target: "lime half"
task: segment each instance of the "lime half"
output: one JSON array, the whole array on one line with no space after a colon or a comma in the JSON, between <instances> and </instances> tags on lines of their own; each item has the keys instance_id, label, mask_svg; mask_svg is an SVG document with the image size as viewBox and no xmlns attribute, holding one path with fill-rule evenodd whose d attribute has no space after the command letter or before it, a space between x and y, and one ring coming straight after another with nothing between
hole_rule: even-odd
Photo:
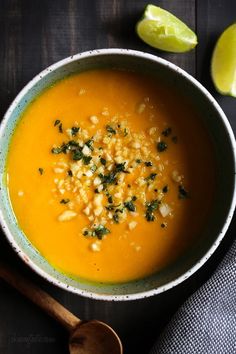
<instances>
[{"instance_id":1,"label":"lime half","mask_svg":"<svg viewBox=\"0 0 236 354\"><path fill-rule=\"evenodd\" d=\"M216 88L221 94L228 95L236 97L236 24L233 24L226 29L221 35L216 44L213 54L211 64L211 72L213 81Z\"/></svg>"},{"instance_id":2,"label":"lime half","mask_svg":"<svg viewBox=\"0 0 236 354\"><path fill-rule=\"evenodd\" d=\"M143 17L137 24L136 30L138 35L143 41L151 46L165 51L174 52L185 52L190 50L196 46L197 42L197 37L195 33L185 24L180 20L169 12L159 7L152 5L148 5L145 9Z\"/></svg>"}]
</instances>

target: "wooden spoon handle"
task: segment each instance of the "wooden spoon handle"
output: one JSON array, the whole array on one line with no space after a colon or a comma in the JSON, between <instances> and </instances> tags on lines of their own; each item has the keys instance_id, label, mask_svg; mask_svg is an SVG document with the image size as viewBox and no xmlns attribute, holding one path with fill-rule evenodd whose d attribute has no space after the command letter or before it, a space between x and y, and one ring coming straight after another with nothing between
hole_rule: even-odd
<instances>
[{"instance_id":1,"label":"wooden spoon handle","mask_svg":"<svg viewBox=\"0 0 236 354\"><path fill-rule=\"evenodd\" d=\"M4 264L0 263L0 277L6 281L9 284L15 288L29 299L38 306L64 326L69 332L73 331L76 327L81 321L80 319L75 316L47 293L25 278L19 274L15 271L14 271Z\"/></svg>"}]
</instances>

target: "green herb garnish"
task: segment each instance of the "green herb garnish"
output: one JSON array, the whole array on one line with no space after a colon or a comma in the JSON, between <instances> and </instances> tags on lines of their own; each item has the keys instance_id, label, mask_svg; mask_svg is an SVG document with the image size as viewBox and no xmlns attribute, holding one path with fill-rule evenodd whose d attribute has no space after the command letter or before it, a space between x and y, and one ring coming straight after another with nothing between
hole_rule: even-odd
<instances>
[{"instance_id":1,"label":"green herb garnish","mask_svg":"<svg viewBox=\"0 0 236 354\"><path fill-rule=\"evenodd\" d=\"M56 125L60 124L60 120L57 119L56 121L55 119L54 126L58 126Z\"/></svg>"},{"instance_id":2,"label":"green herb garnish","mask_svg":"<svg viewBox=\"0 0 236 354\"><path fill-rule=\"evenodd\" d=\"M114 184L116 181L116 173L112 172L106 175L101 174L101 173L98 175L102 182L102 183L106 185L107 184Z\"/></svg>"},{"instance_id":3,"label":"green herb garnish","mask_svg":"<svg viewBox=\"0 0 236 354\"><path fill-rule=\"evenodd\" d=\"M119 222L119 213L118 215L117 213L113 215L113 220L117 225Z\"/></svg>"},{"instance_id":4,"label":"green herb garnish","mask_svg":"<svg viewBox=\"0 0 236 354\"><path fill-rule=\"evenodd\" d=\"M66 204L70 202L70 199L66 198L67 199L63 199L59 202L62 204Z\"/></svg>"},{"instance_id":5,"label":"green herb garnish","mask_svg":"<svg viewBox=\"0 0 236 354\"><path fill-rule=\"evenodd\" d=\"M89 165L90 162L92 158L91 156L86 156L84 154L82 158L84 165Z\"/></svg>"},{"instance_id":6,"label":"green herb garnish","mask_svg":"<svg viewBox=\"0 0 236 354\"><path fill-rule=\"evenodd\" d=\"M84 155L82 151L83 148L79 146L79 145L76 141L72 140L71 140L66 143L66 144L64 143L59 147L54 148L50 151L54 154L57 154L71 152L71 156L74 161L78 161L82 159L83 163L87 166L90 162L92 158L92 157Z\"/></svg>"},{"instance_id":7,"label":"green herb garnish","mask_svg":"<svg viewBox=\"0 0 236 354\"><path fill-rule=\"evenodd\" d=\"M147 221L150 222L154 221L155 219L155 217L153 213L146 212L145 216Z\"/></svg>"},{"instance_id":8,"label":"green herb garnish","mask_svg":"<svg viewBox=\"0 0 236 354\"><path fill-rule=\"evenodd\" d=\"M178 141L178 140L177 136L173 136L171 140L176 144Z\"/></svg>"},{"instance_id":9,"label":"green herb garnish","mask_svg":"<svg viewBox=\"0 0 236 354\"><path fill-rule=\"evenodd\" d=\"M101 164L105 166L107 161L105 161L107 160L101 157L100 160Z\"/></svg>"},{"instance_id":10,"label":"green herb garnish","mask_svg":"<svg viewBox=\"0 0 236 354\"><path fill-rule=\"evenodd\" d=\"M159 202L158 200L153 200L151 201L146 203L146 212L145 216L147 221L150 222L155 220L155 216L154 216L153 212L158 208Z\"/></svg>"},{"instance_id":11,"label":"green herb garnish","mask_svg":"<svg viewBox=\"0 0 236 354\"><path fill-rule=\"evenodd\" d=\"M93 166L92 165L90 169L93 173L97 170L97 166L95 165L94 165Z\"/></svg>"},{"instance_id":12,"label":"green herb garnish","mask_svg":"<svg viewBox=\"0 0 236 354\"><path fill-rule=\"evenodd\" d=\"M74 127L74 125L71 129L71 134L72 136L76 136L80 129L79 127Z\"/></svg>"},{"instance_id":13,"label":"green herb garnish","mask_svg":"<svg viewBox=\"0 0 236 354\"><path fill-rule=\"evenodd\" d=\"M169 127L167 128L166 129L162 131L162 136L163 134L166 138L167 137L171 134L172 130L173 129Z\"/></svg>"},{"instance_id":14,"label":"green herb garnish","mask_svg":"<svg viewBox=\"0 0 236 354\"><path fill-rule=\"evenodd\" d=\"M185 199L189 198L189 192L181 185L179 185L178 188L178 198L181 199Z\"/></svg>"},{"instance_id":15,"label":"green herb garnish","mask_svg":"<svg viewBox=\"0 0 236 354\"><path fill-rule=\"evenodd\" d=\"M86 143L85 141L85 145L88 146L91 151L95 150L94 149L93 146L94 140L93 139L89 139Z\"/></svg>"},{"instance_id":16,"label":"green herb garnish","mask_svg":"<svg viewBox=\"0 0 236 354\"><path fill-rule=\"evenodd\" d=\"M67 171L68 176L72 177L73 175L72 171L70 170Z\"/></svg>"},{"instance_id":17,"label":"green herb garnish","mask_svg":"<svg viewBox=\"0 0 236 354\"><path fill-rule=\"evenodd\" d=\"M79 146L79 144L73 140L70 140L69 142L65 144L66 143L61 143L63 144L59 147L54 148L50 151L54 154L66 153L68 151L75 151L77 149L82 149Z\"/></svg>"},{"instance_id":18,"label":"green herb garnish","mask_svg":"<svg viewBox=\"0 0 236 354\"><path fill-rule=\"evenodd\" d=\"M164 186L162 190L164 192L162 193L167 193L169 189L167 184L166 186Z\"/></svg>"},{"instance_id":19,"label":"green herb garnish","mask_svg":"<svg viewBox=\"0 0 236 354\"><path fill-rule=\"evenodd\" d=\"M136 163L140 164L142 162L141 159L136 159Z\"/></svg>"},{"instance_id":20,"label":"green herb garnish","mask_svg":"<svg viewBox=\"0 0 236 354\"><path fill-rule=\"evenodd\" d=\"M62 123L60 123L58 127L59 132L62 133L63 133Z\"/></svg>"},{"instance_id":21,"label":"green herb garnish","mask_svg":"<svg viewBox=\"0 0 236 354\"><path fill-rule=\"evenodd\" d=\"M62 147L55 147L57 148L52 148L51 151L53 154L59 154L63 152Z\"/></svg>"},{"instance_id":22,"label":"green herb garnish","mask_svg":"<svg viewBox=\"0 0 236 354\"><path fill-rule=\"evenodd\" d=\"M112 196L109 196L108 198L108 202L112 204L113 203L113 199Z\"/></svg>"},{"instance_id":23,"label":"green herb garnish","mask_svg":"<svg viewBox=\"0 0 236 354\"><path fill-rule=\"evenodd\" d=\"M77 161L81 160L84 156L81 150L79 149L78 149L74 151L72 155L72 159L75 161Z\"/></svg>"},{"instance_id":24,"label":"green herb garnish","mask_svg":"<svg viewBox=\"0 0 236 354\"><path fill-rule=\"evenodd\" d=\"M99 239L101 240L104 236L110 233L110 230L106 228L106 227L102 225L98 225L93 231L93 236L95 236Z\"/></svg>"},{"instance_id":25,"label":"green herb garnish","mask_svg":"<svg viewBox=\"0 0 236 354\"><path fill-rule=\"evenodd\" d=\"M114 130L111 126L107 125L106 124L106 128L107 132L108 132L115 135L116 134L116 130Z\"/></svg>"},{"instance_id":26,"label":"green herb garnish","mask_svg":"<svg viewBox=\"0 0 236 354\"><path fill-rule=\"evenodd\" d=\"M145 164L147 167L151 167L153 165L151 161L146 161Z\"/></svg>"},{"instance_id":27,"label":"green herb garnish","mask_svg":"<svg viewBox=\"0 0 236 354\"><path fill-rule=\"evenodd\" d=\"M40 174L41 175L42 175L44 171L43 168L39 167L41 168L38 168L38 170Z\"/></svg>"},{"instance_id":28,"label":"green herb garnish","mask_svg":"<svg viewBox=\"0 0 236 354\"><path fill-rule=\"evenodd\" d=\"M145 180L149 182L150 181L154 181L157 175L157 173L151 173L150 175L145 178Z\"/></svg>"},{"instance_id":29,"label":"green herb garnish","mask_svg":"<svg viewBox=\"0 0 236 354\"><path fill-rule=\"evenodd\" d=\"M83 235L86 236L97 237L100 241L105 235L110 233L110 230L106 228L106 227L102 225L98 225L97 227L91 230L87 229L83 231Z\"/></svg>"},{"instance_id":30,"label":"green herb garnish","mask_svg":"<svg viewBox=\"0 0 236 354\"><path fill-rule=\"evenodd\" d=\"M136 207L133 202L134 201L127 201L129 202L124 202L125 209L126 208L129 210L127 211L135 212L136 211Z\"/></svg>"},{"instance_id":31,"label":"green herb garnish","mask_svg":"<svg viewBox=\"0 0 236 354\"><path fill-rule=\"evenodd\" d=\"M126 162L122 163L115 164L115 167L114 172L116 173L120 172L129 173L129 172L125 170L125 166Z\"/></svg>"},{"instance_id":32,"label":"green herb garnish","mask_svg":"<svg viewBox=\"0 0 236 354\"><path fill-rule=\"evenodd\" d=\"M166 150L168 146L167 145L164 141L160 141L162 142L157 143L157 150L160 152L162 152Z\"/></svg>"}]
</instances>

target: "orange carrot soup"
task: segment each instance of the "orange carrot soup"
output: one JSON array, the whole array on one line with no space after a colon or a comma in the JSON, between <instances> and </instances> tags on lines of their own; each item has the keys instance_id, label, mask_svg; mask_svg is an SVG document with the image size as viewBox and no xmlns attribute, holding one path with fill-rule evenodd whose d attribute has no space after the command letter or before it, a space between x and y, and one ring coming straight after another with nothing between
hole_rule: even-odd
<instances>
[{"instance_id":1,"label":"orange carrot soup","mask_svg":"<svg viewBox=\"0 0 236 354\"><path fill-rule=\"evenodd\" d=\"M129 281L147 276L165 267L176 260L196 240L202 229L212 202L214 173L213 157L210 139L191 105L172 90L161 83L141 74L116 70L106 69L88 71L65 78L49 88L33 101L23 113L11 141L7 164L8 186L13 209L20 227L33 245L56 269L70 276L93 281L115 283Z\"/></svg>"}]
</instances>

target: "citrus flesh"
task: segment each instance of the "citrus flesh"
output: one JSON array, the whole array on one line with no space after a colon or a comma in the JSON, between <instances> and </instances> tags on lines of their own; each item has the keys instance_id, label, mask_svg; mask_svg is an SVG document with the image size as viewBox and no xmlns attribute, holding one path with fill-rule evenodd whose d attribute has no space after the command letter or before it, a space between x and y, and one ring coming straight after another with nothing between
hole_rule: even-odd
<instances>
[{"instance_id":1,"label":"citrus flesh","mask_svg":"<svg viewBox=\"0 0 236 354\"><path fill-rule=\"evenodd\" d=\"M211 64L211 73L214 84L217 90L222 94L231 96L236 97L236 23L230 26L222 33L217 42L213 54Z\"/></svg>"},{"instance_id":2,"label":"citrus flesh","mask_svg":"<svg viewBox=\"0 0 236 354\"><path fill-rule=\"evenodd\" d=\"M195 33L184 23L179 19L173 15L169 12L159 7L152 5L147 5L142 18L137 24L136 29L138 36L146 43L155 48L165 51L174 52L179 53L188 51L192 49L196 46L197 42L197 37Z\"/></svg>"}]
</instances>

